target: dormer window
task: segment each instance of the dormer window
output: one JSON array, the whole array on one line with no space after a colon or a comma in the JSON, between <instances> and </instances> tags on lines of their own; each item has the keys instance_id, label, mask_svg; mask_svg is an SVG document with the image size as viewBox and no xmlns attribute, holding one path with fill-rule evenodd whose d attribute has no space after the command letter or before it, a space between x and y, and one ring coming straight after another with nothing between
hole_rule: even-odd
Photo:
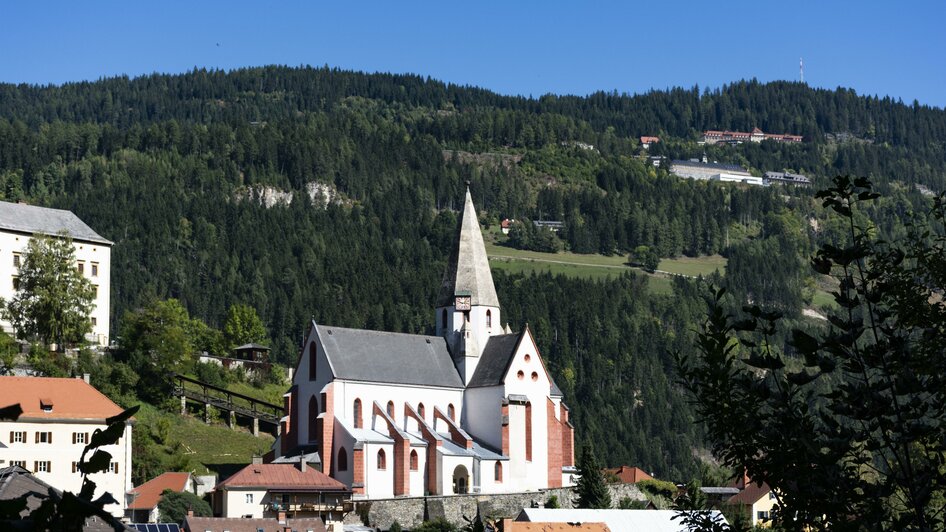
<instances>
[{"instance_id":1,"label":"dormer window","mask_svg":"<svg viewBox=\"0 0 946 532\"><path fill-rule=\"evenodd\" d=\"M43 412L53 412L53 403L51 399L45 398L40 398L40 405Z\"/></svg>"}]
</instances>

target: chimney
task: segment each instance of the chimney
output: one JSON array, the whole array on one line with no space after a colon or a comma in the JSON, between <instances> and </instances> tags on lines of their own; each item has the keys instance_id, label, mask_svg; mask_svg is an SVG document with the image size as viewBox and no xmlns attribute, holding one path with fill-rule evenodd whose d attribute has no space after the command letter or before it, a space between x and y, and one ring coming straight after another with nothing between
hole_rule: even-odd
<instances>
[{"instance_id":1,"label":"chimney","mask_svg":"<svg viewBox=\"0 0 946 532\"><path fill-rule=\"evenodd\" d=\"M263 456L254 454L252 457L252 462L250 462L254 465L261 465L262 463L262 457Z\"/></svg>"},{"instance_id":2,"label":"chimney","mask_svg":"<svg viewBox=\"0 0 946 532\"><path fill-rule=\"evenodd\" d=\"M299 467L300 472L305 473L307 470L307 465L306 461L304 457L300 456Z\"/></svg>"},{"instance_id":3,"label":"chimney","mask_svg":"<svg viewBox=\"0 0 946 532\"><path fill-rule=\"evenodd\" d=\"M504 518L501 522L501 531L504 532L510 532L512 529L512 519L510 518Z\"/></svg>"},{"instance_id":4,"label":"chimney","mask_svg":"<svg viewBox=\"0 0 946 532\"><path fill-rule=\"evenodd\" d=\"M188 509L190 510L187 510L187 517L194 517L194 512L192 509Z\"/></svg>"},{"instance_id":5,"label":"chimney","mask_svg":"<svg viewBox=\"0 0 946 532\"><path fill-rule=\"evenodd\" d=\"M82 378L86 384L90 384L90 373L83 373Z\"/></svg>"},{"instance_id":6,"label":"chimney","mask_svg":"<svg viewBox=\"0 0 946 532\"><path fill-rule=\"evenodd\" d=\"M285 525L286 523L286 512L280 511L277 515L277 519L279 524L281 524Z\"/></svg>"}]
</instances>

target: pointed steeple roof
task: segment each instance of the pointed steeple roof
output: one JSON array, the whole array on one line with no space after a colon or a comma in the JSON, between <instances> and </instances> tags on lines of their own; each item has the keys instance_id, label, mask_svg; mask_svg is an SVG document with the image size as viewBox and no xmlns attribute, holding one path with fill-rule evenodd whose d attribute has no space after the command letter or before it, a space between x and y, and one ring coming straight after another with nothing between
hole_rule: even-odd
<instances>
[{"instance_id":1,"label":"pointed steeple roof","mask_svg":"<svg viewBox=\"0 0 946 532\"><path fill-rule=\"evenodd\" d=\"M469 188L467 188L457 241L451 251L437 302L437 307L453 306L455 295L471 295L471 305L500 307L493 282L484 243Z\"/></svg>"}]
</instances>

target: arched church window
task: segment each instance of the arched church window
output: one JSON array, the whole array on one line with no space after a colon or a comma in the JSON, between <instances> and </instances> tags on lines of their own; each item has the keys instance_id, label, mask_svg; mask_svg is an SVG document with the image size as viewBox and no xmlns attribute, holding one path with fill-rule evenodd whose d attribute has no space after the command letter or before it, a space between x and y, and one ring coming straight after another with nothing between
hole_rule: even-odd
<instances>
[{"instance_id":1,"label":"arched church window","mask_svg":"<svg viewBox=\"0 0 946 532\"><path fill-rule=\"evenodd\" d=\"M425 407L423 403L419 403L417 412L420 418L423 419L425 418Z\"/></svg>"},{"instance_id":2,"label":"arched church window","mask_svg":"<svg viewBox=\"0 0 946 532\"><path fill-rule=\"evenodd\" d=\"M497 482L502 482L502 465L498 460L495 464L494 471L494 480Z\"/></svg>"},{"instance_id":3,"label":"arched church window","mask_svg":"<svg viewBox=\"0 0 946 532\"><path fill-rule=\"evenodd\" d=\"M486 314L486 324L487 328L491 328L492 324L492 321L491 310L487 309Z\"/></svg>"},{"instance_id":4,"label":"arched church window","mask_svg":"<svg viewBox=\"0 0 946 532\"><path fill-rule=\"evenodd\" d=\"M343 447L339 449L336 468L337 468L337 471L347 471L348 467L348 458L346 449Z\"/></svg>"},{"instance_id":5,"label":"arched church window","mask_svg":"<svg viewBox=\"0 0 946 532\"><path fill-rule=\"evenodd\" d=\"M320 436L317 424L317 419L320 412L319 407L319 402L317 397L314 395L310 398L308 410L308 417L309 421L308 426L308 436L309 441L317 441Z\"/></svg>"},{"instance_id":6,"label":"arched church window","mask_svg":"<svg viewBox=\"0 0 946 532\"><path fill-rule=\"evenodd\" d=\"M354 402L353 408L354 426L356 428L362 428L362 404L360 398L356 398Z\"/></svg>"},{"instance_id":7,"label":"arched church window","mask_svg":"<svg viewBox=\"0 0 946 532\"><path fill-rule=\"evenodd\" d=\"M386 469L386 456L384 450L380 449L377 456L377 469L382 470Z\"/></svg>"},{"instance_id":8,"label":"arched church window","mask_svg":"<svg viewBox=\"0 0 946 532\"><path fill-rule=\"evenodd\" d=\"M448 416L451 420L455 421L455 409L453 404L452 403L448 405Z\"/></svg>"},{"instance_id":9,"label":"arched church window","mask_svg":"<svg viewBox=\"0 0 946 532\"><path fill-rule=\"evenodd\" d=\"M389 401L387 404L387 409L386 409L388 414L392 419L393 420L395 416L395 412L394 405L393 401Z\"/></svg>"},{"instance_id":10,"label":"arched church window","mask_svg":"<svg viewBox=\"0 0 946 532\"><path fill-rule=\"evenodd\" d=\"M327 402L328 402L327 398L327 394L323 392L322 394L321 392L321 408L320 412L325 412L327 408Z\"/></svg>"},{"instance_id":11,"label":"arched church window","mask_svg":"<svg viewBox=\"0 0 946 532\"><path fill-rule=\"evenodd\" d=\"M418 455L416 450L411 450L409 461L409 466L411 471L418 471Z\"/></svg>"},{"instance_id":12,"label":"arched church window","mask_svg":"<svg viewBox=\"0 0 946 532\"><path fill-rule=\"evenodd\" d=\"M531 402L527 402L525 406L525 436L526 458L527 461L532 461L532 441L533 437L532 430L532 407Z\"/></svg>"},{"instance_id":13,"label":"arched church window","mask_svg":"<svg viewBox=\"0 0 946 532\"><path fill-rule=\"evenodd\" d=\"M447 326L448 314L446 309L443 309L442 312L441 318L442 324L442 328L447 330Z\"/></svg>"},{"instance_id":14,"label":"arched church window","mask_svg":"<svg viewBox=\"0 0 946 532\"><path fill-rule=\"evenodd\" d=\"M316 351L316 347L315 342L312 342L309 347L309 377L310 381L317 379L317 370Z\"/></svg>"}]
</instances>

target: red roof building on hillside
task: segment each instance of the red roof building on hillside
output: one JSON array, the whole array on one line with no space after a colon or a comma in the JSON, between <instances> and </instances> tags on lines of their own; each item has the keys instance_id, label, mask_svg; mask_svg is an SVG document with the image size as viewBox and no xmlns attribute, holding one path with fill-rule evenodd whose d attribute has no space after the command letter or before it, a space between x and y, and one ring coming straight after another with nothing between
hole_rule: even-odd
<instances>
[{"instance_id":1,"label":"red roof building on hillside","mask_svg":"<svg viewBox=\"0 0 946 532\"><path fill-rule=\"evenodd\" d=\"M605 472L618 478L622 484L633 484L645 480L649 480L654 478L639 468L623 465L617 468L605 469Z\"/></svg>"},{"instance_id":2,"label":"red roof building on hillside","mask_svg":"<svg viewBox=\"0 0 946 532\"><path fill-rule=\"evenodd\" d=\"M103 421L122 412L122 409L107 397L82 379L4 376L0 378L0 407L19 403L23 411L18 421L89 420Z\"/></svg>"},{"instance_id":3,"label":"red roof building on hillside","mask_svg":"<svg viewBox=\"0 0 946 532\"><path fill-rule=\"evenodd\" d=\"M164 489L179 493L192 490L192 481L190 473L184 472L166 472L128 491L126 495L128 502L126 509L126 516L134 522L140 523L157 521L157 507Z\"/></svg>"}]
</instances>

